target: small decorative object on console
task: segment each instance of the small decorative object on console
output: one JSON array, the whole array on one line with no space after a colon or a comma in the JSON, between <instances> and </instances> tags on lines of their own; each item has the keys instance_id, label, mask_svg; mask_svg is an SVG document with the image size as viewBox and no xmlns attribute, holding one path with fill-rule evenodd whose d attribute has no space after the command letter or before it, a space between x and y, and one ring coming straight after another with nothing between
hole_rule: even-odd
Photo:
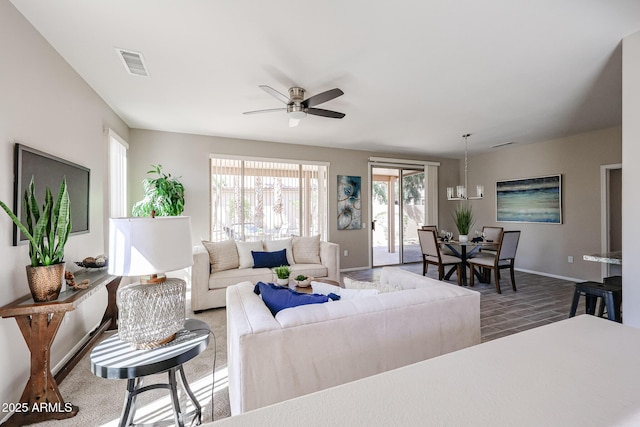
<instances>
[{"instance_id":1,"label":"small decorative object on console","mask_svg":"<svg viewBox=\"0 0 640 427\"><path fill-rule=\"evenodd\" d=\"M87 279L82 280L80 283L76 283L74 274L70 271L66 271L65 274L66 285L71 287L75 290L85 289L87 288L90 281Z\"/></svg>"},{"instance_id":2,"label":"small decorative object on console","mask_svg":"<svg viewBox=\"0 0 640 427\"><path fill-rule=\"evenodd\" d=\"M81 261L76 263L78 266L86 268L103 268L108 266L108 258L103 254L92 257L87 257Z\"/></svg>"}]
</instances>

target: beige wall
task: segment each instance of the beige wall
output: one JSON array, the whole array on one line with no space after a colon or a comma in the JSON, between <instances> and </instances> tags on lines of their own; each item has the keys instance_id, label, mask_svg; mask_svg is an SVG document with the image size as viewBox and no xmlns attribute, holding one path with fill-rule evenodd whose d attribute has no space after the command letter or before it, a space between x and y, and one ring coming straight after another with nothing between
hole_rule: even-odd
<instances>
[{"instance_id":1,"label":"beige wall","mask_svg":"<svg viewBox=\"0 0 640 427\"><path fill-rule=\"evenodd\" d=\"M583 254L600 252L600 165L621 163L621 128L617 127L534 144L504 148L469 158L469 186L473 189L476 183L485 184L485 199L471 202L477 217L475 228L480 229L484 225L496 225L523 231L516 265L519 269L572 279L599 280L601 275L600 265L582 259ZM337 210L332 196L335 192L336 175L347 174L363 176L363 207L368 203L367 163L369 156L394 156L363 151L335 149L143 130L130 130L130 193L132 202L142 197L141 183L150 164L161 163L166 171L181 177L186 189L186 215L191 215L194 242L208 238L209 223L208 160L211 153L258 156L275 158L330 161L330 214ZM563 221L562 225L497 223L495 208L495 182L499 180L546 175L560 173L563 177ZM341 245L341 269L367 268L369 262L368 253L369 221L365 210L363 220L368 229L337 231L335 215L330 215L329 239ZM423 158L442 162L439 172L439 228L456 230L450 214L458 202L447 202L445 188L461 181L462 160ZM342 256L344 248L349 250L349 257ZM567 256L573 256L575 262L567 263Z\"/></svg>"},{"instance_id":2,"label":"beige wall","mask_svg":"<svg viewBox=\"0 0 640 427\"><path fill-rule=\"evenodd\" d=\"M0 74L0 199L12 207L13 201L13 154L14 142L18 142L82 165L91 169L90 207L90 233L71 237L65 251L65 258L69 263L104 251L103 231L106 208L104 201L106 185L106 147L103 136L103 126L110 126L123 137L128 137L128 128L15 9L9 1L0 1L0 54L3 59ZM0 402L17 402L29 376L29 352L13 318L0 319ZM25 268L29 261L27 245L12 247L12 222L4 212L0 212L0 307L29 292L26 281ZM93 296L82 304L79 309L68 314L60 329L52 350L52 367L56 365L100 320L106 304L106 292ZM6 414L0 414L1 421Z\"/></svg>"},{"instance_id":3,"label":"beige wall","mask_svg":"<svg viewBox=\"0 0 640 427\"><path fill-rule=\"evenodd\" d=\"M506 147L469 158L469 186L474 189L476 184L484 184L486 194L485 199L471 202L478 218L475 227L481 229L482 225L497 225L509 230L522 230L516 263L517 268L563 277L590 280L601 280L600 264L582 260L584 254L599 253L601 249L600 178L600 165L621 163L621 127L616 127L577 135L567 138L520 146ZM545 224L496 222L496 181L500 180L541 176L562 173L563 223L559 225ZM568 256L573 256L574 263L568 263Z\"/></svg>"},{"instance_id":4,"label":"beige wall","mask_svg":"<svg viewBox=\"0 0 640 427\"><path fill-rule=\"evenodd\" d=\"M640 204L640 197L637 190L640 179L640 126L640 31L623 39L623 131L622 135L623 145L623 184L622 211L623 233L622 244L624 260L622 268L623 282L623 323L640 328L640 287L638 283L640 275L640 264L635 264L635 254L640 254L640 222L639 218Z\"/></svg>"},{"instance_id":5,"label":"beige wall","mask_svg":"<svg viewBox=\"0 0 640 427\"><path fill-rule=\"evenodd\" d=\"M370 229L370 220L367 215L367 207L369 202L368 167L369 156L398 157L390 154L266 142L133 129L130 133L130 186L129 191L131 204L142 197L142 183L150 164L162 164L165 171L181 177L181 181L185 186L186 205L184 214L192 217L192 230L194 242L209 238L209 154L230 154L285 159L325 161L330 163L329 174L329 240L339 244L341 248L341 268L346 269L367 267L369 263L368 252L368 241ZM335 196L337 175L352 175L361 176L363 180L363 223L367 228L359 230L337 230ZM439 180L442 186L456 180L458 172L458 161L447 159L435 159L426 156L422 158L410 157L414 160L441 161ZM449 209L442 199L439 204L442 215L449 215L442 209ZM349 251L349 257L343 257L344 249Z\"/></svg>"}]
</instances>

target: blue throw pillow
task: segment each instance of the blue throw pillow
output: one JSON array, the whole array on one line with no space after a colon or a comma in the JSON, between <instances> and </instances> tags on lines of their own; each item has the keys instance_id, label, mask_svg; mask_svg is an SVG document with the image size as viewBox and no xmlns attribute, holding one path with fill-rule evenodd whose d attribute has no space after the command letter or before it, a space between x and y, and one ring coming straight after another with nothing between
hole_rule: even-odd
<instances>
[{"instance_id":1,"label":"blue throw pillow","mask_svg":"<svg viewBox=\"0 0 640 427\"><path fill-rule=\"evenodd\" d=\"M258 282L253 289L255 293L262 296L262 300L274 316L281 310L286 308L295 307L300 305L324 303L329 301L330 297L319 294L306 294L297 292L290 288L278 286L272 283L268 283ZM330 299L339 299L340 297L336 295Z\"/></svg>"},{"instance_id":2,"label":"blue throw pillow","mask_svg":"<svg viewBox=\"0 0 640 427\"><path fill-rule=\"evenodd\" d=\"M286 253L286 249L281 249L283 250L273 252L251 251L254 262L253 268L270 268L279 266L283 265L288 266L289 264L287 260Z\"/></svg>"}]
</instances>

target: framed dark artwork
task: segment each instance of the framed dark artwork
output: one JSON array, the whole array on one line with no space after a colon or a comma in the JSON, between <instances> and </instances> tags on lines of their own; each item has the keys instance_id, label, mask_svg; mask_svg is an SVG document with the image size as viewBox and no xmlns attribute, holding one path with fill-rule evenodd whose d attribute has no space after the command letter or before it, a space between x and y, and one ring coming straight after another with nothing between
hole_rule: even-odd
<instances>
[{"instance_id":1,"label":"framed dark artwork","mask_svg":"<svg viewBox=\"0 0 640 427\"><path fill-rule=\"evenodd\" d=\"M562 224L562 176L559 174L547 176L500 181L496 182L497 222L505 222Z\"/></svg>"},{"instance_id":2,"label":"framed dark artwork","mask_svg":"<svg viewBox=\"0 0 640 427\"><path fill-rule=\"evenodd\" d=\"M338 230L360 229L362 226L361 193L361 177L355 176L337 175L337 226Z\"/></svg>"},{"instance_id":3,"label":"framed dark artwork","mask_svg":"<svg viewBox=\"0 0 640 427\"><path fill-rule=\"evenodd\" d=\"M89 232L89 215L90 169L21 144L16 143L14 154L14 212L24 223L26 219L23 207L23 198L25 189L29 186L32 176L34 180L36 195L36 199L40 201L45 199L46 188L50 187L54 201L57 197L62 179L66 177L67 189L69 194L72 226L71 235ZM13 239L13 245L24 244L29 242L14 224Z\"/></svg>"}]
</instances>

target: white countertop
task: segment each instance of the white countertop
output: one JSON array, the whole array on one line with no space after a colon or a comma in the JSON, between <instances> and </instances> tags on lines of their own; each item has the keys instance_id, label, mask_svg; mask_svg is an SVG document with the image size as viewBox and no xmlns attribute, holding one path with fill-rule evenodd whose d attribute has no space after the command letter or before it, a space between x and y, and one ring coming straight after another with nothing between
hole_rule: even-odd
<instances>
[{"instance_id":1,"label":"white countertop","mask_svg":"<svg viewBox=\"0 0 640 427\"><path fill-rule=\"evenodd\" d=\"M589 261L620 265L622 264L622 251L614 251L609 253L599 254L583 255L583 259Z\"/></svg>"}]
</instances>

